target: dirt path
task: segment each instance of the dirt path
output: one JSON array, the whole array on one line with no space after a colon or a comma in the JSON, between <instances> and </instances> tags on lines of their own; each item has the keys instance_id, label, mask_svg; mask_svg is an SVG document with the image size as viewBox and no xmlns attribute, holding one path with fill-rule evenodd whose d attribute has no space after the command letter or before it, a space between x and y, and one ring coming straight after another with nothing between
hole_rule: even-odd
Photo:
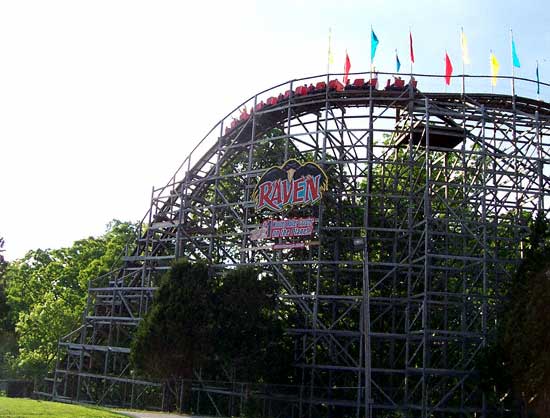
<instances>
[{"instance_id":1,"label":"dirt path","mask_svg":"<svg viewBox=\"0 0 550 418\"><path fill-rule=\"evenodd\" d=\"M131 411L115 410L114 412L120 413L135 418L188 418L192 417L188 415L183 415L168 413L153 412L141 411L142 412L135 411Z\"/></svg>"}]
</instances>

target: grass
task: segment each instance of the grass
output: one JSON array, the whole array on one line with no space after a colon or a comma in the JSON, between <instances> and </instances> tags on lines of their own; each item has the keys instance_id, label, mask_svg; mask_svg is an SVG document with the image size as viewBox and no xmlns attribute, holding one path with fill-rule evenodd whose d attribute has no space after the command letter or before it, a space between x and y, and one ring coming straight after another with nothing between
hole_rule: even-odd
<instances>
[{"instance_id":1,"label":"grass","mask_svg":"<svg viewBox=\"0 0 550 418\"><path fill-rule=\"evenodd\" d=\"M40 401L21 398L14 398L0 397L0 417L19 418L25 418L29 417L36 418L44 417L67 418L113 418L126 416L103 409L94 407L89 407L45 401Z\"/></svg>"}]
</instances>

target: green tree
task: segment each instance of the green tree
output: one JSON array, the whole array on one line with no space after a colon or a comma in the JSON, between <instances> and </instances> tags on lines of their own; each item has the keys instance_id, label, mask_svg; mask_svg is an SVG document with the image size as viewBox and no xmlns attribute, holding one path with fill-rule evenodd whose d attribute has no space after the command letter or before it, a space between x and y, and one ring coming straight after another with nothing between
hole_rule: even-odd
<instances>
[{"instance_id":1,"label":"green tree","mask_svg":"<svg viewBox=\"0 0 550 418\"><path fill-rule=\"evenodd\" d=\"M9 320L9 308L7 303L6 294L5 287L6 289L6 283L5 279L7 266L8 264L5 260L3 255L4 249L4 239L0 236L0 331L8 331L13 330L13 324Z\"/></svg>"},{"instance_id":2,"label":"green tree","mask_svg":"<svg viewBox=\"0 0 550 418\"><path fill-rule=\"evenodd\" d=\"M9 311L9 306L7 302L6 291L6 271L8 264L5 260L2 253L3 253L4 240L0 237L0 377L9 377L11 373L8 367L8 360L13 357L17 349L13 322L10 320Z\"/></svg>"},{"instance_id":3,"label":"green tree","mask_svg":"<svg viewBox=\"0 0 550 418\"><path fill-rule=\"evenodd\" d=\"M178 380L185 379L183 391L183 409L187 410L187 403L191 394L190 381L193 377L193 369L203 366L212 353L214 320L213 316L214 302L214 283L208 273L208 267L202 263L191 263L185 260L180 260L162 277L155 295L155 303L139 326L131 344L130 364L137 374L149 378L165 380L168 396L175 400L180 392L177 388ZM171 400L163 402L165 409L171 409Z\"/></svg>"},{"instance_id":4,"label":"green tree","mask_svg":"<svg viewBox=\"0 0 550 418\"><path fill-rule=\"evenodd\" d=\"M130 361L134 369L140 374L150 378L175 380L180 378L191 379L193 368L201 366L211 353L213 321L212 313L214 304L213 297L214 284L209 277L207 265L200 263L190 263L184 260L175 263L168 273L162 278L155 295L155 303L140 325L132 341Z\"/></svg>"},{"instance_id":5,"label":"green tree","mask_svg":"<svg viewBox=\"0 0 550 418\"><path fill-rule=\"evenodd\" d=\"M292 345L288 336L284 336L284 321L279 317L277 309L277 287L272 277L259 275L257 270L250 268L239 268L225 272L216 290L214 316L216 320L214 327L214 354L221 364L233 371L234 377L242 381L255 382L288 383L292 378Z\"/></svg>"},{"instance_id":6,"label":"green tree","mask_svg":"<svg viewBox=\"0 0 550 418\"><path fill-rule=\"evenodd\" d=\"M171 269L162 279L155 295L155 303L139 326L132 342L130 360L134 372L142 376L164 380L174 397L178 397L177 381L184 378L187 382L184 391L184 405L189 396L189 380L195 378L194 371L201 368L202 378L210 380L261 382L288 382L291 374L291 344L283 336L283 324L277 314L274 281L268 276L259 275L256 270L245 268L229 270L218 276L211 275L205 263L193 263L183 259L174 263Z\"/></svg>"},{"instance_id":7,"label":"green tree","mask_svg":"<svg viewBox=\"0 0 550 418\"><path fill-rule=\"evenodd\" d=\"M548 333L547 320L550 315L550 256L550 224L540 213L531 224L531 234L528 241L524 259L518 269L507 300L502 309L502 320L498 328L496 340L486 348L479 365L482 383L490 401L497 406L500 416L513 417L517 416L517 404L521 403L522 416L529 416L528 413L535 413L541 417L550 415L550 355L547 350L550 345L550 333Z\"/></svg>"},{"instance_id":8,"label":"green tree","mask_svg":"<svg viewBox=\"0 0 550 418\"><path fill-rule=\"evenodd\" d=\"M7 303L6 292L6 271L8 263L5 260L3 254L4 239L0 236L0 331L4 332L7 331L13 331L13 323L9 319L9 307Z\"/></svg>"},{"instance_id":9,"label":"green tree","mask_svg":"<svg viewBox=\"0 0 550 418\"><path fill-rule=\"evenodd\" d=\"M54 366L58 339L79 325L86 300L88 284L89 280L107 272L116 265L126 243L135 233L135 228L132 224L113 221L104 235L98 238L89 238L77 241L70 247L51 250L30 250L22 259L11 262L6 271L6 292L9 309L8 320L15 324L18 347L17 357L11 359L12 368L19 376L38 377L43 375Z\"/></svg>"}]
</instances>

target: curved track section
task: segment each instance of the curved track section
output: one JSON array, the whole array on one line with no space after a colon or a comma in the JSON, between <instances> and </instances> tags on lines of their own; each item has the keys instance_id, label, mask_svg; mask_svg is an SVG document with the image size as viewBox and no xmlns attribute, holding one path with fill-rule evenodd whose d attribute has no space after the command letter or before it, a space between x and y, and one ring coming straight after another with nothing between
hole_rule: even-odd
<instances>
[{"instance_id":1,"label":"curved track section","mask_svg":"<svg viewBox=\"0 0 550 418\"><path fill-rule=\"evenodd\" d=\"M175 256L209 260L214 273L229 266L252 265L262 269L281 285L279 310L294 319L288 329L296 344L294 363L300 383L283 394L260 392L264 402L285 407L285 416L416 417L490 416L472 370L477 356L494 328L497 306L521 256L521 243L527 233L526 219L533 212L547 210L549 203L550 104L525 98L484 94L425 93L408 86L379 90L358 82L357 88L345 89L325 77L280 85L251 98L248 102L215 126L165 186L153 192L151 206L143 222L143 235L136 238L135 247L124 256L124 267L92 282L84 324L60 342L60 353L50 392L57 398L133 406L160 389L158 385L129 378L128 355L132 332L150 306L156 282ZM290 159L318 164L328 176L328 189L318 204L289 207L282 212L257 209L252 193L263 173L272 166L282 166ZM198 374L193 390L221 414L238 414L237 402L229 402L233 409L225 411L218 406L245 395L233 389L220 389L221 382L208 383ZM259 228L267 222L313 217L313 231L301 237L258 237Z\"/></svg>"}]
</instances>

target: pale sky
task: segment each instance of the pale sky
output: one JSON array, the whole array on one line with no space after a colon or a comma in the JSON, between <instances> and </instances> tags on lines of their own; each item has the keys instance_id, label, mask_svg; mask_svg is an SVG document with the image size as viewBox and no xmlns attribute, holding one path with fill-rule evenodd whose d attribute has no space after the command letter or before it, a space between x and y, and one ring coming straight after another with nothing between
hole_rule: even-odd
<instances>
[{"instance_id":1,"label":"pale sky","mask_svg":"<svg viewBox=\"0 0 550 418\"><path fill-rule=\"evenodd\" d=\"M101 234L111 219L139 220L148 209L151 187L163 186L196 143L218 120L254 93L289 79L326 73L328 27L332 27L335 62L332 72L342 72L347 47L353 71L369 71L371 24L380 41L374 64L381 71L395 71L395 52L397 47L404 71L409 71L408 30L412 29L415 51L414 72L444 74L444 51L448 50L456 74L461 72L460 27L466 32L472 64L466 67L466 73L489 75L489 50L493 50L501 65L501 75L511 75L510 28L514 29L514 37L521 64L515 75L534 79L536 59L540 62L541 81L550 82L550 14L547 0L385 1L324 0L162 1L1 0L0 7L0 177L2 188L0 211L0 236L4 236L7 259L21 258L29 249L66 247L78 239ZM536 98L535 86L528 86L516 93ZM542 88L541 99L550 100L550 89ZM459 82L454 80L450 90L458 92ZM502 82L498 88L507 93L509 86Z\"/></svg>"}]
</instances>

